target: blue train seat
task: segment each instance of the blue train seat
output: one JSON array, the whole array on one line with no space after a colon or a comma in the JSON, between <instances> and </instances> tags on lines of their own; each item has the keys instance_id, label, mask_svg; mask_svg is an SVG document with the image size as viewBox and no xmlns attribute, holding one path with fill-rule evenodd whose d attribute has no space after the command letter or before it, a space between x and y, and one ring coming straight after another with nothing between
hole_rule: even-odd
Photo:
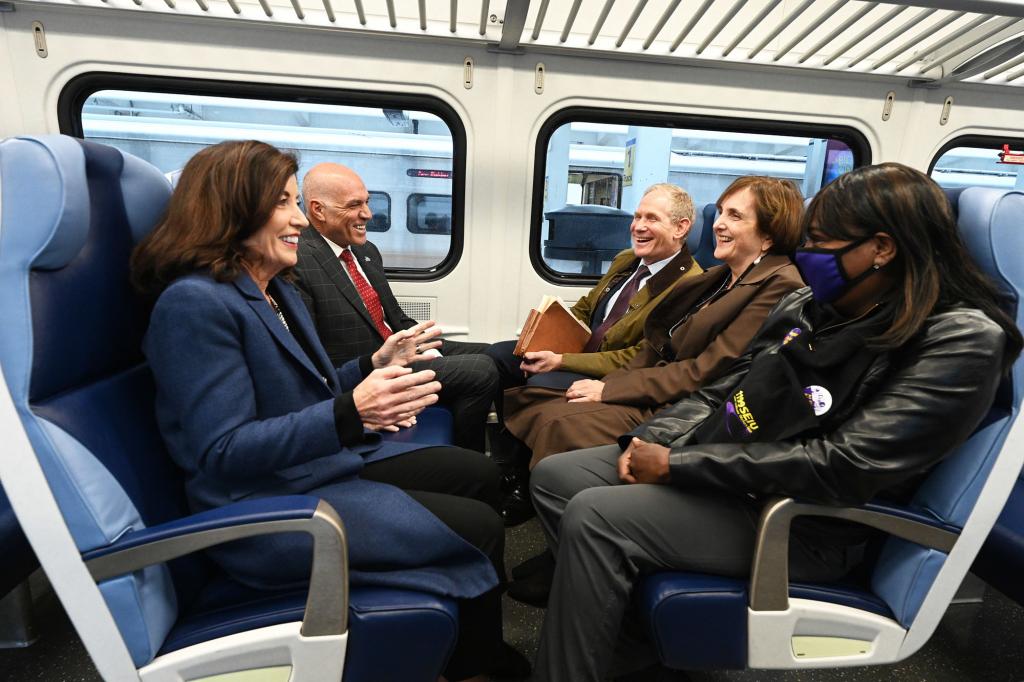
<instances>
[{"instance_id":1,"label":"blue train seat","mask_svg":"<svg viewBox=\"0 0 1024 682\"><path fill-rule=\"evenodd\" d=\"M706 205L696 213L695 220L687 237L686 242L692 256L704 270L723 263L714 257L715 243L713 226L717 212L716 204L711 203Z\"/></svg>"},{"instance_id":2,"label":"blue train seat","mask_svg":"<svg viewBox=\"0 0 1024 682\"><path fill-rule=\"evenodd\" d=\"M5 493L0 488L0 550L3 554L5 560L0 563L0 598L9 593L17 586L24 582L39 565L30 545L21 528Z\"/></svg>"},{"instance_id":3,"label":"blue train seat","mask_svg":"<svg viewBox=\"0 0 1024 682\"><path fill-rule=\"evenodd\" d=\"M771 501L762 512L750 581L686 573L661 573L646 578L635 593L636 607L664 665L676 669L715 668L796 668L857 666L900 661L917 651L932 634L1013 489L1020 493L1019 475L1024 458L1023 427L1017 418L1024 386L1024 362L1018 360L987 417L969 440L930 472L906 509L873 503L860 507L821 507L784 498ZM790 519L803 515L827 515L869 525L889 534L865 585L822 585L789 583L787 572L787 544ZM959 195L959 228L972 257L1001 287L1018 326L1024 327L1024 313L1017 304L1024 284L1024 264L1018 255L1024 250L1024 193L969 187ZM998 528L991 541L1004 546L1018 568L1024 554L1019 531L1002 537ZM1021 497L1016 497L999 522L1012 521L1015 529L1021 528ZM1019 584L1019 573L1007 564L1004 577Z\"/></svg>"},{"instance_id":4,"label":"blue train seat","mask_svg":"<svg viewBox=\"0 0 1024 682\"><path fill-rule=\"evenodd\" d=\"M11 138L0 144L0 295L6 312L0 330L0 427L6 438L0 475L22 527L101 675L106 679L196 679L241 670L264 670L266 678L362 682L436 680L457 638L457 615L453 601L402 590L348 588L344 525L331 508L315 497L295 496L248 501L190 516L185 505L181 473L168 457L154 419L152 379L139 349L146 313L128 284L128 257L135 243L151 229L171 193L167 180L152 166L116 149L63 136ZM309 588L277 592L255 591L232 582L198 551L224 541L273 532L306 532L314 537L314 557Z\"/></svg>"}]
</instances>

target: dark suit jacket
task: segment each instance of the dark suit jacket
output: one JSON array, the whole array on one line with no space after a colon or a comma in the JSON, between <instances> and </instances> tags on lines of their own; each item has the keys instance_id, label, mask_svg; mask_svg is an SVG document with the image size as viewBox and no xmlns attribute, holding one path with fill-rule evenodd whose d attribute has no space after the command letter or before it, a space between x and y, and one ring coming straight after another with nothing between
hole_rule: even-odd
<instances>
[{"instance_id":1,"label":"dark suit jacket","mask_svg":"<svg viewBox=\"0 0 1024 682\"><path fill-rule=\"evenodd\" d=\"M357 361L334 370L321 345L301 300L291 285L275 278L268 287L287 317L291 332L278 319L251 278L244 274L233 282L220 283L198 273L177 279L161 294L154 308L143 347L157 386L156 416L171 457L186 471L189 502L196 511L222 506L240 499L292 494L310 494L329 501L345 522L354 581L418 589L457 596L474 596L494 585L496 578L487 557L453 533L436 517L395 487L357 478L363 463L424 447L420 444L385 441L371 431L344 448L335 426L334 396L352 389L363 377ZM226 545L213 554L238 579L251 584L280 586L308 578L310 556L308 536L290 533ZM299 333L309 341L310 354L305 353L295 338Z\"/></svg>"},{"instance_id":2,"label":"dark suit jacket","mask_svg":"<svg viewBox=\"0 0 1024 682\"><path fill-rule=\"evenodd\" d=\"M297 285L329 357L334 364L339 365L348 360L375 352L384 341L374 326L367 310L344 268L325 239L313 227L302 231L299 241L298 262L295 273L298 277ZM386 321L393 331L409 328L417 323L402 311L387 281L379 250L368 241L365 245L352 247L352 252L380 299Z\"/></svg>"}]
</instances>

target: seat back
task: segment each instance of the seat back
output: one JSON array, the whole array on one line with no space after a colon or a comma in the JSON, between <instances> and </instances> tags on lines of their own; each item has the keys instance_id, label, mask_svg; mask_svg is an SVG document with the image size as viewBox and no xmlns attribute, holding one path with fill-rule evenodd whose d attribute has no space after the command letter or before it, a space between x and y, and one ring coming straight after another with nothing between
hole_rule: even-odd
<instances>
[{"instance_id":1,"label":"seat back","mask_svg":"<svg viewBox=\"0 0 1024 682\"><path fill-rule=\"evenodd\" d=\"M898 621L905 627L914 626L929 600L932 604L926 638L958 585L995 520L1021 467L1023 453L1012 445L1004 447L1020 408L1024 365L1018 360L1009 378L1000 389L989 415L970 438L930 473L913 497L911 505L952 526L964 530L950 556L895 538L887 539L873 574L872 589L889 604ZM966 247L979 267L994 280L1004 295L1005 308L1020 326L1024 326L1024 317L1018 303L1024 284L1024 265L1019 256L1024 246L1024 193L975 187L965 189L958 198L959 208L958 226ZM942 589L936 589L939 576L946 573ZM959 553L962 560L954 562L950 560Z\"/></svg>"},{"instance_id":2,"label":"seat back","mask_svg":"<svg viewBox=\"0 0 1024 682\"><path fill-rule=\"evenodd\" d=\"M687 237L686 242L692 256L706 270L723 262L714 258L715 242L713 227L718 208L712 203L704 206L702 210L698 211L693 225Z\"/></svg>"},{"instance_id":3,"label":"seat back","mask_svg":"<svg viewBox=\"0 0 1024 682\"><path fill-rule=\"evenodd\" d=\"M2 205L0 236L0 298L7 312L0 333L0 365L22 424L79 553L96 549L140 528L179 517L185 512L181 475L168 458L154 419L152 378L139 350L146 323L145 312L129 283L129 258L132 248L154 225L170 196L170 184L156 168L116 149L63 136L12 138L0 143L0 198ZM176 617L177 599L168 567L159 565L104 582L99 587L136 666L142 666L154 657ZM203 570L195 564L183 564L186 572Z\"/></svg>"}]
</instances>

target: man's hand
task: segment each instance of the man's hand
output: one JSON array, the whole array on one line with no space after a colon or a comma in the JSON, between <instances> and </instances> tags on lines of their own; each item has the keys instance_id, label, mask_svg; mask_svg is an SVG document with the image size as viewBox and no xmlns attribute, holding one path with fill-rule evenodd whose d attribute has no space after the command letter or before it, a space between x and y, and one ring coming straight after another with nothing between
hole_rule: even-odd
<instances>
[{"instance_id":1,"label":"man's hand","mask_svg":"<svg viewBox=\"0 0 1024 682\"><path fill-rule=\"evenodd\" d=\"M415 362L432 359L437 354L424 354L429 350L438 348L442 343L439 339L435 340L442 332L441 328L435 326L435 321L424 321L410 328L393 333L372 356L372 362L375 369L390 366L398 366L403 367Z\"/></svg>"},{"instance_id":2,"label":"man's hand","mask_svg":"<svg viewBox=\"0 0 1024 682\"><path fill-rule=\"evenodd\" d=\"M604 384L604 382L596 380L587 379L574 382L566 391L566 397L569 402L601 402Z\"/></svg>"},{"instance_id":3,"label":"man's hand","mask_svg":"<svg viewBox=\"0 0 1024 682\"><path fill-rule=\"evenodd\" d=\"M354 388L352 393L355 406L364 424L369 428L376 430L386 429L392 426L399 426L408 421L428 406L437 402L438 398L437 393L441 388L440 382L434 381L435 371L428 370L412 373L410 369L396 366L392 366L375 370Z\"/></svg>"},{"instance_id":4,"label":"man's hand","mask_svg":"<svg viewBox=\"0 0 1024 682\"><path fill-rule=\"evenodd\" d=\"M634 437L628 447L621 455L618 462L618 473L621 480L627 483L666 483L670 480L669 459L669 448L661 445L646 442Z\"/></svg>"},{"instance_id":5,"label":"man's hand","mask_svg":"<svg viewBox=\"0 0 1024 682\"><path fill-rule=\"evenodd\" d=\"M562 355L554 353L550 351L534 351L526 353L520 367L521 370L529 374L536 374L554 371L560 369L562 362Z\"/></svg>"}]
</instances>

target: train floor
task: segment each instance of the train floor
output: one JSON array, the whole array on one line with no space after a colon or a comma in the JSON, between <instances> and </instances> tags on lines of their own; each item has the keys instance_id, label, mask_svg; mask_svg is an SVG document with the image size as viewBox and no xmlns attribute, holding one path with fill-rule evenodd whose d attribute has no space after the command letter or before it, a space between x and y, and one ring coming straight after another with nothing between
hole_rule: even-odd
<instances>
[{"instance_id":1,"label":"train floor","mask_svg":"<svg viewBox=\"0 0 1024 682\"><path fill-rule=\"evenodd\" d=\"M954 604L930 641L919 653L902 663L880 667L801 671L704 671L684 673L651 669L628 677L628 682L872 682L880 680L898 682L1021 682L1024 678L1024 608L992 589L986 589L982 603ZM100 678L54 595L37 579L33 589L37 595L34 606L38 640L28 648L0 650L0 680L15 682L95 682ZM542 610L520 604L505 597L505 628L508 641L532 658L535 651L543 615ZM543 538L536 519L508 531L507 555L509 567L543 549Z\"/></svg>"}]
</instances>

